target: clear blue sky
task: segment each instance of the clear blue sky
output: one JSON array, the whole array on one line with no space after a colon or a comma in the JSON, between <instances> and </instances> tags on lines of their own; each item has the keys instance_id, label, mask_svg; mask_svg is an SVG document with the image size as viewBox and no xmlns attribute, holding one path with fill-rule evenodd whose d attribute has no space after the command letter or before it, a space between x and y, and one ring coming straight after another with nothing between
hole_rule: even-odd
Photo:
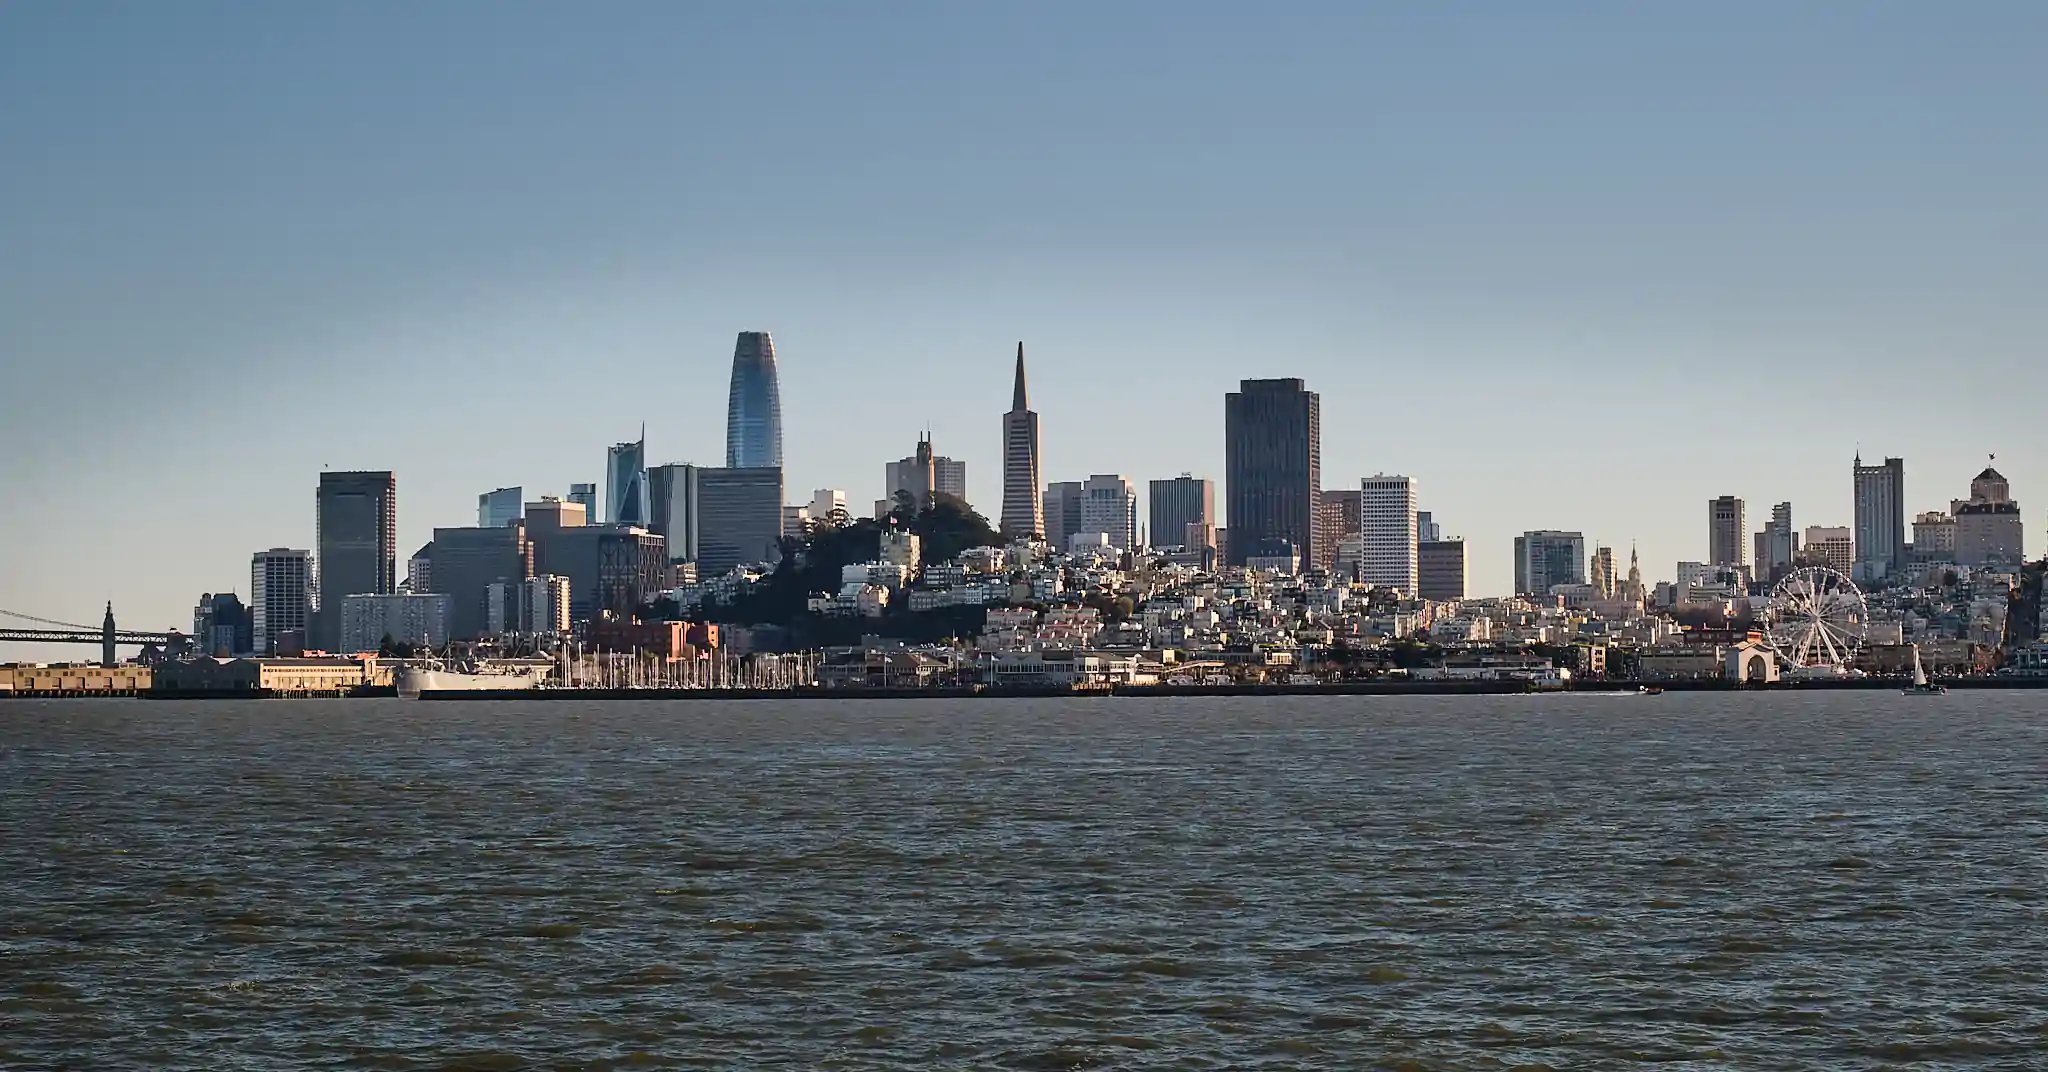
<instances>
[{"instance_id":1,"label":"clear blue sky","mask_svg":"<svg viewBox=\"0 0 2048 1072\"><path fill-rule=\"evenodd\" d=\"M1652 577L1704 552L1706 499L1743 495L1753 528L1784 498L1800 524L1850 522L1850 455L1904 455L1913 510L1941 507L1995 451L2040 541L2048 436L2039 368L2048 319L2048 5L2033 3L798 4L568 3L110 3L16 0L0 13L0 607L90 622L110 594L128 625L184 625L201 590L247 590L251 550L313 543L313 489L321 466L396 469L406 554L439 525L472 523L476 493L507 483L550 494L601 475L605 446L647 425L651 460L720 461L729 357L737 330L772 330L781 364L791 498L830 485L865 503L927 424L941 452L967 460L974 501L994 513L1012 347L1026 340L1049 477L1221 475L1222 396L1242 376L1301 376L1323 395L1325 486L1381 471L1411 474L1448 532L1468 538L1476 593L1509 588L1510 538L1523 528L1575 528L1623 550L1637 540Z\"/></svg>"}]
</instances>

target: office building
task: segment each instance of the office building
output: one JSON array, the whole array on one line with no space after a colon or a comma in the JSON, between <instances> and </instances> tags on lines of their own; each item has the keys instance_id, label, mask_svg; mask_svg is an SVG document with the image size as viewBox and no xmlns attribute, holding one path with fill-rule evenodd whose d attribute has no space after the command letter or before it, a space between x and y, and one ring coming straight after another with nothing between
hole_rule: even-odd
<instances>
[{"instance_id":1,"label":"office building","mask_svg":"<svg viewBox=\"0 0 2048 1072\"><path fill-rule=\"evenodd\" d=\"M526 580L522 605L522 631L546 637L566 635L570 631L572 606L571 585L568 578L556 575L537 575Z\"/></svg>"},{"instance_id":2,"label":"office building","mask_svg":"<svg viewBox=\"0 0 2048 1072\"><path fill-rule=\"evenodd\" d=\"M781 468L783 461L782 419L776 363L771 335L765 332L740 332L735 345L728 400L726 468L735 469Z\"/></svg>"},{"instance_id":3,"label":"office building","mask_svg":"<svg viewBox=\"0 0 2048 1072\"><path fill-rule=\"evenodd\" d=\"M406 581L403 586L404 590L411 592L433 592L431 560L432 546L431 541L418 549L408 561Z\"/></svg>"},{"instance_id":4,"label":"office building","mask_svg":"<svg viewBox=\"0 0 2048 1072\"><path fill-rule=\"evenodd\" d=\"M523 517L523 489L517 486L497 489L478 496L478 527L492 528L505 526Z\"/></svg>"},{"instance_id":5,"label":"office building","mask_svg":"<svg viewBox=\"0 0 2048 1072\"><path fill-rule=\"evenodd\" d=\"M1042 502L1046 540L1057 550L1064 551L1068 549L1071 538L1082 531L1083 517L1083 483L1078 481L1053 482L1046 486Z\"/></svg>"},{"instance_id":6,"label":"office building","mask_svg":"<svg viewBox=\"0 0 2048 1072\"><path fill-rule=\"evenodd\" d=\"M306 550L275 548L254 554L252 561L252 597L250 605L253 649L260 654L272 654L280 651L280 641L288 636L295 637L290 647L303 647L311 619L313 583L312 554Z\"/></svg>"},{"instance_id":7,"label":"office building","mask_svg":"<svg viewBox=\"0 0 2048 1072\"><path fill-rule=\"evenodd\" d=\"M322 472L316 498L317 537L316 541L317 613L312 628L314 646L331 650L339 643L339 600L351 594L390 594L396 591L396 476L388 471L364 472Z\"/></svg>"},{"instance_id":8,"label":"office building","mask_svg":"<svg viewBox=\"0 0 2048 1072\"><path fill-rule=\"evenodd\" d=\"M685 463L672 463L651 468L646 472L650 499L650 521L646 527L666 540L668 562L695 562L699 555L699 528L702 467Z\"/></svg>"},{"instance_id":9,"label":"office building","mask_svg":"<svg viewBox=\"0 0 2048 1072\"><path fill-rule=\"evenodd\" d=\"M450 595L434 593L416 594L405 593L384 595L353 595L344 597L341 606L341 653L379 652L387 644L440 649L449 642L448 619L452 602Z\"/></svg>"},{"instance_id":10,"label":"office building","mask_svg":"<svg viewBox=\"0 0 2048 1072\"><path fill-rule=\"evenodd\" d=\"M1393 588L1412 595L1419 592L1419 572L1416 480L1404 476L1379 474L1361 481L1361 551L1359 579L1372 586Z\"/></svg>"},{"instance_id":11,"label":"office building","mask_svg":"<svg viewBox=\"0 0 2048 1072\"><path fill-rule=\"evenodd\" d=\"M607 450L606 523L646 527L650 520L650 497L647 483L643 429L641 439L617 444Z\"/></svg>"},{"instance_id":12,"label":"office building","mask_svg":"<svg viewBox=\"0 0 2048 1072\"><path fill-rule=\"evenodd\" d=\"M1748 561L1747 534L1744 501L1736 497L1725 495L1709 501L1708 507L1708 560L1712 565L1746 565Z\"/></svg>"},{"instance_id":13,"label":"office building","mask_svg":"<svg viewBox=\"0 0 2048 1072\"><path fill-rule=\"evenodd\" d=\"M1912 525L1913 535L1912 548L1914 561L1924 563L1956 562L1958 524L1954 516L1938 511L1917 514Z\"/></svg>"},{"instance_id":14,"label":"office building","mask_svg":"<svg viewBox=\"0 0 2048 1072\"><path fill-rule=\"evenodd\" d=\"M1547 530L1528 531L1514 539L1514 574L1516 595L1547 597L1552 587L1561 584L1586 584L1584 536L1578 532Z\"/></svg>"},{"instance_id":15,"label":"office building","mask_svg":"<svg viewBox=\"0 0 2048 1072\"><path fill-rule=\"evenodd\" d=\"M813 523L831 523L839 526L851 521L846 493L839 489L822 488L814 490L812 498L805 508L808 519Z\"/></svg>"},{"instance_id":16,"label":"office building","mask_svg":"<svg viewBox=\"0 0 2048 1072\"><path fill-rule=\"evenodd\" d=\"M250 608L244 606L238 596L232 593L204 593L195 608L192 640L196 653L205 656L241 656L255 653L252 612Z\"/></svg>"},{"instance_id":17,"label":"office building","mask_svg":"<svg viewBox=\"0 0 2048 1072\"><path fill-rule=\"evenodd\" d=\"M1226 395L1225 416L1227 564L1243 565L1255 554L1271 559L1288 553L1276 545L1285 543L1304 561L1316 561L1317 512L1320 484L1320 396L1306 390L1302 379L1241 380L1240 390Z\"/></svg>"},{"instance_id":18,"label":"office building","mask_svg":"<svg viewBox=\"0 0 2048 1072\"><path fill-rule=\"evenodd\" d=\"M1864 466L1858 453L1853 463L1855 570L1860 579L1885 577L1892 569L1905 565L1906 510L1904 506L1903 459L1889 457L1880 465Z\"/></svg>"},{"instance_id":19,"label":"office building","mask_svg":"<svg viewBox=\"0 0 2048 1072\"><path fill-rule=\"evenodd\" d=\"M1853 572L1856 560L1855 543L1851 528L1845 527L1809 526L1805 531L1799 558L1803 562L1830 567L1847 575Z\"/></svg>"},{"instance_id":20,"label":"office building","mask_svg":"<svg viewBox=\"0 0 2048 1072\"><path fill-rule=\"evenodd\" d=\"M1101 534L1109 546L1121 550L1129 550L1138 546L1137 512L1135 488L1132 482L1122 476L1113 474L1097 474L1082 483L1080 535Z\"/></svg>"},{"instance_id":21,"label":"office building","mask_svg":"<svg viewBox=\"0 0 2048 1072\"><path fill-rule=\"evenodd\" d=\"M532 575L533 555L524 520L515 524L493 528L438 528L434 530L432 570L436 591L450 597L446 627L449 638L470 641L486 635L486 593L492 583L517 584Z\"/></svg>"},{"instance_id":22,"label":"office building","mask_svg":"<svg viewBox=\"0 0 2048 1072\"><path fill-rule=\"evenodd\" d=\"M1418 511L1417 518L1418 542L1442 542L1441 526L1433 520L1433 514L1428 511Z\"/></svg>"},{"instance_id":23,"label":"office building","mask_svg":"<svg viewBox=\"0 0 2048 1072\"><path fill-rule=\"evenodd\" d=\"M597 524L601 516L598 508L597 485L593 483L572 483L565 498L569 502L583 506L586 523Z\"/></svg>"},{"instance_id":24,"label":"office building","mask_svg":"<svg viewBox=\"0 0 2048 1072\"><path fill-rule=\"evenodd\" d=\"M1332 517L1325 527L1333 534L1333 539L1361 533L1363 529L1363 493L1357 488L1324 489L1319 493L1321 505Z\"/></svg>"},{"instance_id":25,"label":"office building","mask_svg":"<svg viewBox=\"0 0 2048 1072\"><path fill-rule=\"evenodd\" d=\"M534 575L543 575L550 572L547 556L551 536L565 528L582 527L590 523L591 519L585 506L579 502L546 496L537 502L527 503L524 508L524 522L531 551Z\"/></svg>"},{"instance_id":26,"label":"office building","mask_svg":"<svg viewBox=\"0 0 2048 1072\"><path fill-rule=\"evenodd\" d=\"M670 529L682 532L686 551L694 542L695 559L670 556L676 561L696 561L699 576L706 579L717 577L740 565L760 564L771 565L780 559L784 486L781 468L704 468L697 468L697 504L694 532L672 516ZM578 580L571 572L572 585Z\"/></svg>"},{"instance_id":27,"label":"office building","mask_svg":"<svg viewBox=\"0 0 2048 1072\"><path fill-rule=\"evenodd\" d=\"M920 509L930 502L934 493L943 494L964 502L966 498L966 473L965 462L934 454L929 436L921 435L912 456L885 464L885 492L892 502L900 492L909 494Z\"/></svg>"},{"instance_id":28,"label":"office building","mask_svg":"<svg viewBox=\"0 0 2048 1072\"><path fill-rule=\"evenodd\" d=\"M1791 569L1797 558L1800 546L1799 534L1794 527L1791 503L1783 502L1773 506L1771 519L1763 531L1763 553L1757 564L1760 579L1776 580Z\"/></svg>"},{"instance_id":29,"label":"office building","mask_svg":"<svg viewBox=\"0 0 2048 1072\"><path fill-rule=\"evenodd\" d=\"M641 606L653 600L666 586L670 571L664 539L649 531L628 526L601 525L561 528L550 536L546 553L552 574L566 579L572 621L585 623L606 615L622 618L629 617ZM744 470L700 469L701 474L752 471ZM778 502L775 513L775 524L780 522ZM707 479L705 490L708 499L711 489Z\"/></svg>"},{"instance_id":30,"label":"office building","mask_svg":"<svg viewBox=\"0 0 2048 1072\"><path fill-rule=\"evenodd\" d=\"M1418 593L1421 598L1434 601L1455 601L1464 599L1466 594L1466 555L1464 541L1453 539L1449 540L1436 540L1418 544Z\"/></svg>"},{"instance_id":31,"label":"office building","mask_svg":"<svg viewBox=\"0 0 2048 1072\"><path fill-rule=\"evenodd\" d=\"M1018 345L1014 372L1012 406L1002 420L1004 471L1003 494L998 531L1006 538L1015 539L1044 533L1045 525L1040 489L1041 469L1039 417L1029 408L1022 341Z\"/></svg>"},{"instance_id":32,"label":"office building","mask_svg":"<svg viewBox=\"0 0 2048 1072\"><path fill-rule=\"evenodd\" d=\"M1150 481L1148 490L1149 542L1156 547L1196 546L1186 543L1192 526L1213 527L1216 520L1214 482L1184 473L1176 478Z\"/></svg>"},{"instance_id":33,"label":"office building","mask_svg":"<svg viewBox=\"0 0 2048 1072\"><path fill-rule=\"evenodd\" d=\"M2024 560L2024 536L2020 506L2012 500L2008 481L1995 468L1986 468L1972 481L1970 499L1965 502L1953 502L1951 512L1955 518L1956 562L1971 567L2018 564Z\"/></svg>"}]
</instances>

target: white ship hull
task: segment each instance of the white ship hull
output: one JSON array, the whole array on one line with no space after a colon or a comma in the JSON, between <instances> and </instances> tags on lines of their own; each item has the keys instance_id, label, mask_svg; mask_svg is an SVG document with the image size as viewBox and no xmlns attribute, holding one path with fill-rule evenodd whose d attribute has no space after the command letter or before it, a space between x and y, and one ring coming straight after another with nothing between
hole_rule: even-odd
<instances>
[{"instance_id":1,"label":"white ship hull","mask_svg":"<svg viewBox=\"0 0 2048 1072\"><path fill-rule=\"evenodd\" d=\"M484 672L472 672L416 667L399 667L393 676L400 697L415 698L425 691L493 691L533 689L541 685L546 676L544 668L531 667Z\"/></svg>"}]
</instances>

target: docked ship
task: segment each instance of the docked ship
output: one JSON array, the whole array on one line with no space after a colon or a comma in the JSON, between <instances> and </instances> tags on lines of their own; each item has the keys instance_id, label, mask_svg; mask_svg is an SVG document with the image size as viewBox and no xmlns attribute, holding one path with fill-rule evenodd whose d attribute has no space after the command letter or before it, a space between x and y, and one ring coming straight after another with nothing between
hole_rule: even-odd
<instances>
[{"instance_id":1,"label":"docked ship","mask_svg":"<svg viewBox=\"0 0 2048 1072\"><path fill-rule=\"evenodd\" d=\"M546 661L499 661L481 660L467 663L449 664L433 661L408 663L394 669L394 681L398 695L403 698L418 698L422 692L460 691L500 691L533 689L541 686L550 675L552 664Z\"/></svg>"}]
</instances>

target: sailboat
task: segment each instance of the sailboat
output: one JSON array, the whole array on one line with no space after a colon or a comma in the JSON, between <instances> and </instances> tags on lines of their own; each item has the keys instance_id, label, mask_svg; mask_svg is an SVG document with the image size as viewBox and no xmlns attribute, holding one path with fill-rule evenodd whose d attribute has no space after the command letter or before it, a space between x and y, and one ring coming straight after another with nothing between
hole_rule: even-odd
<instances>
[{"instance_id":1,"label":"sailboat","mask_svg":"<svg viewBox=\"0 0 2048 1072\"><path fill-rule=\"evenodd\" d=\"M1925 673L1921 662L1919 649L1916 643L1913 647L1913 668L1914 680L1912 685L1901 690L1905 695L1946 695L1947 687L1931 683Z\"/></svg>"}]
</instances>

